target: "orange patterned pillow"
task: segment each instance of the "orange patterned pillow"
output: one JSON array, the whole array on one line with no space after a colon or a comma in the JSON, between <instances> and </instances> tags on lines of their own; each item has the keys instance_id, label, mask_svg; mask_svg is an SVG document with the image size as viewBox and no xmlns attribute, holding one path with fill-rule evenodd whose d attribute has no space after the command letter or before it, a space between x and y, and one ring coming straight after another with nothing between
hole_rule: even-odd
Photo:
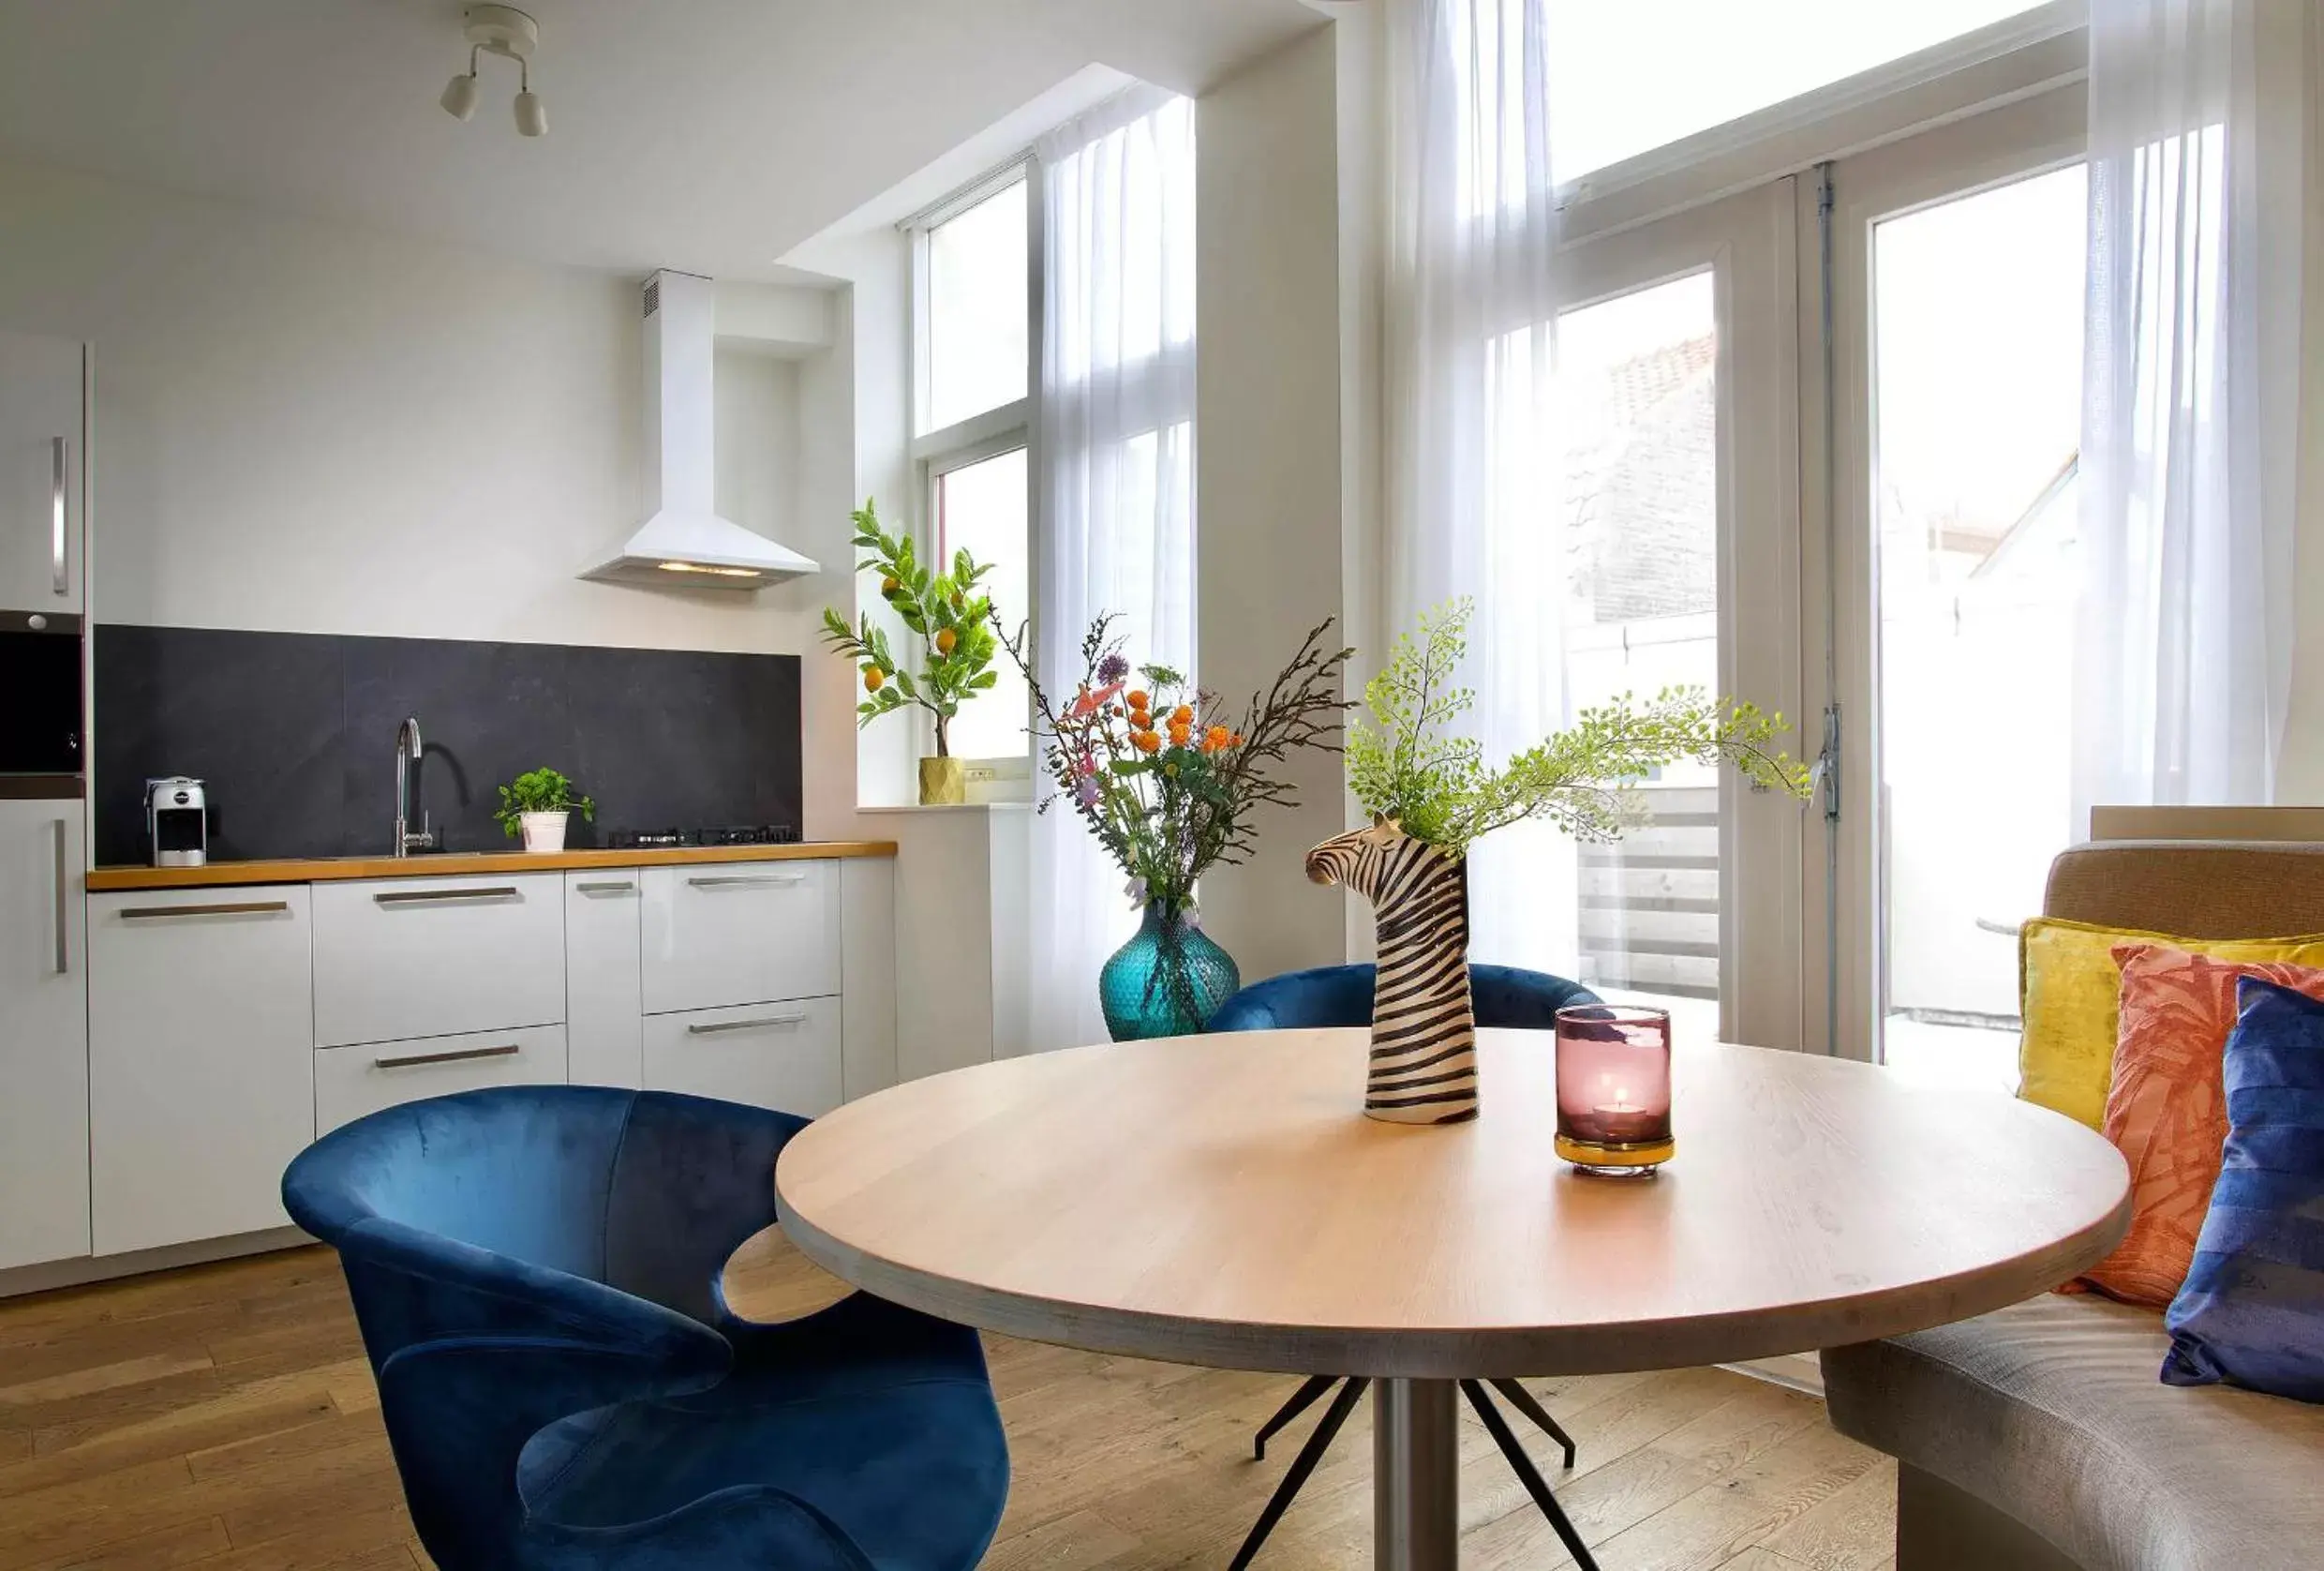
<instances>
[{"instance_id":1,"label":"orange patterned pillow","mask_svg":"<svg viewBox=\"0 0 2324 1571\"><path fill-rule=\"evenodd\" d=\"M2324 971L2284 963L2232 963L2214 960L2163 944L2128 942L2110 950L2122 972L2118 1038L2103 1131L2125 1157L2133 1176L2134 1218L2123 1244L2080 1280L2120 1301L2166 1309L2185 1280L2220 1168L2228 1124L2222 1081L2225 1043L2236 1021L2236 988L2239 978L2257 977L2324 1000Z\"/></svg>"}]
</instances>

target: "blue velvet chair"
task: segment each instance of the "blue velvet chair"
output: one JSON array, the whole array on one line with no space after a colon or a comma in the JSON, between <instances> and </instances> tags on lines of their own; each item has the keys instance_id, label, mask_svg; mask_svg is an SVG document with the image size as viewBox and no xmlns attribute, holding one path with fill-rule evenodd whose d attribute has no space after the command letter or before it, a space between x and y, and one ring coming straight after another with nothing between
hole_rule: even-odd
<instances>
[{"instance_id":1,"label":"blue velvet chair","mask_svg":"<svg viewBox=\"0 0 2324 1571\"><path fill-rule=\"evenodd\" d=\"M1365 964L1320 967L1280 975L1247 986L1224 1002L1206 1026L1208 1032L1368 1026L1372 1019L1376 967ZM1361 1378L1317 1376L1308 1379L1257 1433L1253 1450L1263 1460L1266 1441L1337 1385L1340 1389L1231 1562L1230 1571L1244 1571L1328 1449L1369 1382ZM1577 1450L1572 1438L1516 1380L1460 1381L1460 1388L1537 1504L1564 1542L1581 1571L1599 1571L1594 1559L1483 1387L1488 1384L1560 1444L1566 1468L1573 1467ZM1558 1009L1601 1001L1582 985L1546 973L1494 964L1469 966L1472 1010L1478 1026L1553 1030Z\"/></svg>"},{"instance_id":2,"label":"blue velvet chair","mask_svg":"<svg viewBox=\"0 0 2324 1571\"><path fill-rule=\"evenodd\" d=\"M968 1571L991 1542L1007 1492L1007 1451L976 1333L859 1294L797 1321L759 1325L729 1311L718 1278L736 1247L777 1220L770 1176L778 1152L806 1121L782 1114L678 1095L557 1085L487 1089L392 1108L329 1133L292 1161L282 1186L291 1218L339 1251L418 1536L442 1571L646 1571L748 1566L818 1571Z\"/></svg>"}]
</instances>

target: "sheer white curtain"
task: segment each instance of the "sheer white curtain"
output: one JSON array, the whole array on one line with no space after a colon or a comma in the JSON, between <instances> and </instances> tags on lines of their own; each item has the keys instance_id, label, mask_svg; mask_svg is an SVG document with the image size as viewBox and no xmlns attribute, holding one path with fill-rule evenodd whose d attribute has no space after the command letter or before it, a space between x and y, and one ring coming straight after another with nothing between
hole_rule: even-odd
<instances>
[{"instance_id":1,"label":"sheer white curtain","mask_svg":"<svg viewBox=\"0 0 2324 1571\"><path fill-rule=\"evenodd\" d=\"M1388 447L1384 612L1391 631L1409 629L1420 612L1458 595L1475 600L1466 682L1478 696L1471 724L1491 762L1533 743L1566 720L1562 629L1566 574L1555 425L1553 270L1559 224L1550 179L1546 0L1392 0L1389 14L1391 192L1384 382ZM1480 959L1573 972L1575 904L1573 847L1546 826L1527 825L1494 834L1470 860L1473 953Z\"/></svg>"},{"instance_id":2,"label":"sheer white curtain","mask_svg":"<svg viewBox=\"0 0 2324 1571\"><path fill-rule=\"evenodd\" d=\"M2305 0L2091 0L2089 286L2081 482L2085 582L2076 672L2076 815L2100 803L2265 803L2272 800L2288 710L2292 655L2292 562L2302 411L2302 232L2308 195L2302 82L2314 22Z\"/></svg>"},{"instance_id":3,"label":"sheer white curtain","mask_svg":"<svg viewBox=\"0 0 2324 1571\"><path fill-rule=\"evenodd\" d=\"M1143 88L1119 97L1045 138L1038 150L1044 202L1042 372L1036 432L1039 673L1046 691L1069 693L1079 675L1080 637L1096 615L1111 611L1132 664L1164 663L1190 672L1194 664L1193 513L1195 127L1191 101ZM1139 914L1125 893L1125 881L1065 803L1035 815L1031 833L1029 1049L1039 1050L1106 1040L1095 983L1102 962L1135 928Z\"/></svg>"}]
</instances>

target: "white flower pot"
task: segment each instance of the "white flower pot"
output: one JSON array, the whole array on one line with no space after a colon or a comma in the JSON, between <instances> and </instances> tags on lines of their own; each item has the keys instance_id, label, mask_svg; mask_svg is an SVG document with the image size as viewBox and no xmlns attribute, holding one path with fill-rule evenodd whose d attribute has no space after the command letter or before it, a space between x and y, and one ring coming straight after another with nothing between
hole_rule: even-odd
<instances>
[{"instance_id":1,"label":"white flower pot","mask_svg":"<svg viewBox=\"0 0 2324 1571\"><path fill-rule=\"evenodd\" d=\"M524 850L529 853L559 853L564 849L569 812L539 812L521 814L520 821Z\"/></svg>"}]
</instances>

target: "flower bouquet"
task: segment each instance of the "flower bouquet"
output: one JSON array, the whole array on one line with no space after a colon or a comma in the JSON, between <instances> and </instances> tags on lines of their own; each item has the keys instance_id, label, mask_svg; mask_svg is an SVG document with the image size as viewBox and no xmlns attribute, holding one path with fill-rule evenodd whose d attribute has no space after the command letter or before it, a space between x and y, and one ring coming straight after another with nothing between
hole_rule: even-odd
<instances>
[{"instance_id":1,"label":"flower bouquet","mask_svg":"<svg viewBox=\"0 0 2324 1571\"><path fill-rule=\"evenodd\" d=\"M1023 634L1004 642L1032 688L1042 769L1057 788L1040 809L1065 801L1127 876L1129 897L1145 910L1141 931L1108 962L1100 980L1101 1003L1115 1040L1196 1032L1240 982L1232 960L1199 930L1194 912L1197 881L1213 865L1244 861L1256 841L1255 815L1262 806L1296 804L1296 791L1283 769L1293 753L1309 746L1336 750L1342 668L1353 651L1325 648L1331 620L1312 629L1266 692L1253 695L1238 714L1170 666L1152 664L1132 666L1107 614L1095 621L1080 643L1081 673L1072 696L1059 703L1035 676Z\"/></svg>"}]
</instances>

